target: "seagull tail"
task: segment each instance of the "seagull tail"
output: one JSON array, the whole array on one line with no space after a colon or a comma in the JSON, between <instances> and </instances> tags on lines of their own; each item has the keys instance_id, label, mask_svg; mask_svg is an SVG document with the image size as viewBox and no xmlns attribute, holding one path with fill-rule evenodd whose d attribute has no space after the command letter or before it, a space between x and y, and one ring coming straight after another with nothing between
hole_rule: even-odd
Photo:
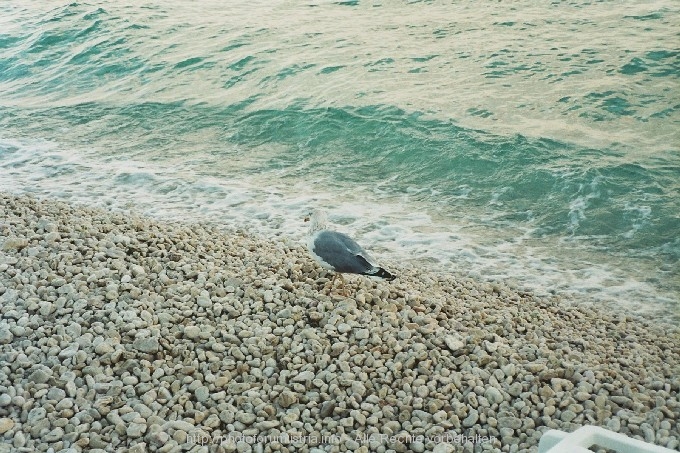
<instances>
[{"instance_id":1,"label":"seagull tail","mask_svg":"<svg viewBox=\"0 0 680 453\"><path fill-rule=\"evenodd\" d=\"M385 279L389 281L395 280L396 276L390 273L383 268L381 268L381 267L376 270L366 275L368 275L373 276Z\"/></svg>"}]
</instances>

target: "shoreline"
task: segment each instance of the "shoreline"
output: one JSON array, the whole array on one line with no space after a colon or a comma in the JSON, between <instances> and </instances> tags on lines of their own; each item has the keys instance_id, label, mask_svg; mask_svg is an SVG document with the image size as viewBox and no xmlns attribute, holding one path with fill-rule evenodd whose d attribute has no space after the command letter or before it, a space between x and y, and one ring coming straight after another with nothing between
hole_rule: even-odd
<instances>
[{"instance_id":1,"label":"shoreline","mask_svg":"<svg viewBox=\"0 0 680 453\"><path fill-rule=\"evenodd\" d=\"M673 449L680 447L680 328L545 297L497 283L487 283L440 273L422 272L408 264L390 268L400 277L392 283L353 276L348 279L349 298L328 290L329 275L317 267L302 245L283 239L269 240L209 225L165 222L139 216L0 192L0 359L0 425L0 453L5 445L33 450L142 448L152 451L175 451L193 436L293 436L330 440L327 444L308 441L294 448L298 451L381 451L433 451L434 437L450 432L469 438L487 437L494 451L535 450L542 431L553 428L570 432L585 424L597 425ZM465 443L464 451L478 451L482 444ZM237 442L220 447L236 452Z\"/></svg>"}]
</instances>

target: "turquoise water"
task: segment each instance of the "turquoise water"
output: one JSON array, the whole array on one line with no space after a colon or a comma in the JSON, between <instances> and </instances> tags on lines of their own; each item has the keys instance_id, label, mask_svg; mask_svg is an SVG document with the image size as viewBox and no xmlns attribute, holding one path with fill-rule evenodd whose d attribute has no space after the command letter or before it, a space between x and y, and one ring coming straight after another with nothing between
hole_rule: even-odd
<instances>
[{"instance_id":1,"label":"turquoise water","mask_svg":"<svg viewBox=\"0 0 680 453\"><path fill-rule=\"evenodd\" d=\"M0 3L0 189L60 197L79 202L133 209L167 219L193 219L241 226L264 235L300 239L304 233L303 215L312 207L327 207L332 221L355 236L386 263L408 262L443 271L523 286L658 319L680 321L680 4L672 1L600 3L582 2L363 2L144 2L27 2L12 0Z\"/></svg>"}]
</instances>

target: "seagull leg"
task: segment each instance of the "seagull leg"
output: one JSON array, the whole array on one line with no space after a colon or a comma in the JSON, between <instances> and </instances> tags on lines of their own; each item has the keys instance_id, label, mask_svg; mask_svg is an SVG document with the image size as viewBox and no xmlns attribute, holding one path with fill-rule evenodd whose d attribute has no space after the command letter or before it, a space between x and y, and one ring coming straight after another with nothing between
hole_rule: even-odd
<instances>
[{"instance_id":1,"label":"seagull leg","mask_svg":"<svg viewBox=\"0 0 680 453\"><path fill-rule=\"evenodd\" d=\"M329 295L333 292L334 284L336 279L338 275L338 273L334 273L332 278L330 282Z\"/></svg>"},{"instance_id":2,"label":"seagull leg","mask_svg":"<svg viewBox=\"0 0 680 453\"><path fill-rule=\"evenodd\" d=\"M340 280L340 283L337 288L341 290L341 294L346 297L348 296L348 291L346 287L345 286L345 280L342 273L336 272L335 272L332 279L331 278L331 283L329 293L329 295L333 292L335 285L336 278Z\"/></svg>"},{"instance_id":3,"label":"seagull leg","mask_svg":"<svg viewBox=\"0 0 680 453\"><path fill-rule=\"evenodd\" d=\"M346 297L348 296L348 292L346 287L345 286L345 280L342 274L339 273L338 275L339 275L341 281L342 295Z\"/></svg>"}]
</instances>

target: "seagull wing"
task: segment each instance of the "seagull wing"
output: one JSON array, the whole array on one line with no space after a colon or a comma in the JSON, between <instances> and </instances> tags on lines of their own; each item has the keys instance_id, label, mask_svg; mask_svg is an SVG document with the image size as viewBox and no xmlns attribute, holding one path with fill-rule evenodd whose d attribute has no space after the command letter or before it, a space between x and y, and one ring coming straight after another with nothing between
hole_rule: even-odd
<instances>
[{"instance_id":1,"label":"seagull wing","mask_svg":"<svg viewBox=\"0 0 680 453\"><path fill-rule=\"evenodd\" d=\"M315 234L311 242L310 251L321 261L336 272L364 274L375 272L376 268L370 255L350 237L342 233L327 230L323 230Z\"/></svg>"}]
</instances>

